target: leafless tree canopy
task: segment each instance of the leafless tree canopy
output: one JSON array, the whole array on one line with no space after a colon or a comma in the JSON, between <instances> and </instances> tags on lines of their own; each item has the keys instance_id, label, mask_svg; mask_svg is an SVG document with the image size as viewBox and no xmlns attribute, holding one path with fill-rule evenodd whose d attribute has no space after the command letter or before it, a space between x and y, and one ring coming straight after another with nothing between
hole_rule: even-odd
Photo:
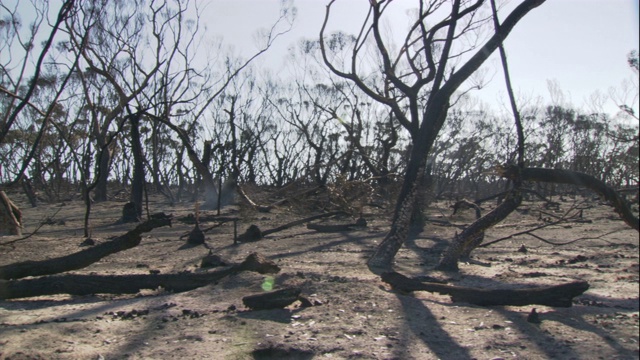
<instances>
[{"instance_id":1,"label":"leafless tree canopy","mask_svg":"<svg viewBox=\"0 0 640 360\"><path fill-rule=\"evenodd\" d=\"M213 209L226 204L225 194L235 186L249 184L281 189L296 185L350 189L351 194L367 193L367 202L378 196L394 202L391 231L370 265L387 266L405 240L422 207L434 197L481 199L502 192L509 181L492 170L497 166L517 163L519 142L511 118L480 107L472 96L479 87L478 69L526 15L545 1L522 0L508 12L499 8L502 19L494 19L490 3L482 0L417 1L405 24L394 25L393 34L383 25L393 1L371 1L358 33L329 32L336 0L329 1L318 39L300 39L289 55L290 78L279 77L252 66L292 25L297 11L286 0L271 27L261 31L261 47L248 57L236 56L206 31L199 1L97 1L65 0L52 7L49 2L24 3L29 12L10 1L0 1L0 182L6 188L21 186L35 207L41 201L58 201L79 193L87 208L86 223L90 223L92 202L108 200L125 194L143 216L143 193L161 193L173 202L204 200L203 207ZM524 163L531 168L562 169L586 174L614 189L638 189L638 116L630 105L619 100L620 114L595 113L560 105L520 106ZM549 182L529 182L528 189L544 196L570 191L584 191L572 185ZM343 194L334 197L355 213L359 206ZM631 74L638 71L637 51L627 57Z\"/></svg>"}]
</instances>

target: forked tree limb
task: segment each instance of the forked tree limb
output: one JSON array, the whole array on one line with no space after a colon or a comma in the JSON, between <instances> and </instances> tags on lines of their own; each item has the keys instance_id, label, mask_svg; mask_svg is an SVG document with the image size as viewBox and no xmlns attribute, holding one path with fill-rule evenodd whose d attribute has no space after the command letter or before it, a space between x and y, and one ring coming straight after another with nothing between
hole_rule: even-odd
<instances>
[{"instance_id":1,"label":"forked tree limb","mask_svg":"<svg viewBox=\"0 0 640 360\"><path fill-rule=\"evenodd\" d=\"M257 253L252 253L241 263L219 271L202 273L115 275L56 275L32 279L16 280L0 280L0 299L9 299L58 294L85 295L104 293L124 294L129 293L136 293L143 289L156 289L160 287L167 291L180 292L187 291L210 284L227 276L244 271L252 271L262 273L277 273L280 269L276 264Z\"/></svg>"},{"instance_id":2,"label":"forked tree limb","mask_svg":"<svg viewBox=\"0 0 640 360\"><path fill-rule=\"evenodd\" d=\"M29 276L34 276L49 275L84 268L109 255L135 247L141 242L141 234L148 232L158 227L167 226L171 226L171 217L157 219L152 219L140 224L134 229L112 240L72 254L56 258L39 261L28 261L11 264L0 267L0 279L17 279Z\"/></svg>"},{"instance_id":3,"label":"forked tree limb","mask_svg":"<svg viewBox=\"0 0 640 360\"><path fill-rule=\"evenodd\" d=\"M590 175L574 171L560 169L530 168L519 169L515 166L506 166L497 168L499 176L511 179L517 178L519 173L521 177L522 181L547 182L578 185L588 188L602 196L603 198L611 203L615 210L627 224L635 230L640 231L640 223L639 218L634 215L626 201L612 188L600 180Z\"/></svg>"},{"instance_id":4,"label":"forked tree limb","mask_svg":"<svg viewBox=\"0 0 640 360\"><path fill-rule=\"evenodd\" d=\"M479 237L487 229L493 226L503 220L509 215L520 205L522 198L519 191L514 190L514 194L508 196L500 205L465 228L461 233L456 235L450 245L445 251L436 269L446 271L458 271L458 261L464 252L468 256L472 250L480 244L474 240L483 240ZM467 249L468 246L472 246L474 248Z\"/></svg>"},{"instance_id":5,"label":"forked tree limb","mask_svg":"<svg viewBox=\"0 0 640 360\"><path fill-rule=\"evenodd\" d=\"M586 281L576 281L560 285L513 289L486 289L456 286L434 283L425 283L407 277L397 272L388 272L381 275L383 281L390 284L396 290L407 292L420 291L425 291L449 295L453 302L465 302L482 306L499 306L503 305L520 306L535 304L556 307L571 307L573 298L582 294L590 287Z\"/></svg>"}]
</instances>

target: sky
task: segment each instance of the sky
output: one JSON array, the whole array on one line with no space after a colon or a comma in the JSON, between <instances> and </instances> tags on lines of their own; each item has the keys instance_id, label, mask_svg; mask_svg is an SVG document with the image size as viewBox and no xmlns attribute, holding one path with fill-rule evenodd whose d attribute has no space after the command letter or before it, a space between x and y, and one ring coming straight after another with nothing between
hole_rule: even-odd
<instances>
[{"instance_id":1,"label":"sky","mask_svg":"<svg viewBox=\"0 0 640 360\"><path fill-rule=\"evenodd\" d=\"M631 95L626 97L626 102L638 110L637 90L638 86L638 75L631 71L627 63L627 53L639 48L638 0L547 0L544 4L532 10L515 28L505 43L513 85L519 98L529 102L540 97L545 104L553 101L594 112L599 106L592 96L598 92L606 98L613 88L620 94L625 81L631 85ZM232 44L237 51L249 52L255 48L254 35L257 28L269 26L278 15L279 0L212 0L206 10L207 25L211 31L222 35L226 44ZM297 10L297 18L292 31L281 39L260 63L279 70L288 48L302 38L317 38L324 16L327 0L293 0ZM331 28L354 33L358 30L369 0L336 0L330 23ZM497 56L488 62L487 76L492 79L486 87L473 94L492 106L500 108L508 104ZM389 22L394 31L402 32L407 26L406 10L418 3L414 0L395 0ZM618 109L610 101L604 104L605 111L614 112ZM504 9L508 11L521 2L512 0L507 2ZM551 95L549 82L553 84L552 88L560 89L563 96ZM506 12L502 12L501 19L506 18Z\"/></svg>"},{"instance_id":2,"label":"sky","mask_svg":"<svg viewBox=\"0 0 640 360\"><path fill-rule=\"evenodd\" d=\"M627 83L627 95L622 101L631 106L638 112L638 76L627 65L627 54L639 48L639 17L638 0L547 0L544 4L534 9L517 24L505 43L513 86L519 99L530 104L540 97L544 106L554 101L591 112L603 110L612 114L618 110L613 101L609 100L601 105L592 95L599 91L602 100L608 98L611 90L624 94L623 83ZM202 20L210 33L222 37L225 45L234 47L236 52L249 56L256 52L255 34L261 28L270 27L279 16L280 0L194 0L203 8ZM292 0L297 10L297 17L291 31L280 38L274 46L256 63L277 73L285 73L283 66L289 49L303 39L317 39L328 0ZM335 0L329 24L329 31L340 30L350 33L359 31L370 0ZM506 110L508 101L496 51L496 53L486 64L488 86L471 94L498 110ZM406 11L417 6L417 0L393 0L386 23L392 31L401 34L408 24ZM502 20L521 0L506 0L504 11L499 15ZM563 96L551 95L549 83L562 92ZM56 1L51 1L51 8L57 9Z\"/></svg>"}]
</instances>

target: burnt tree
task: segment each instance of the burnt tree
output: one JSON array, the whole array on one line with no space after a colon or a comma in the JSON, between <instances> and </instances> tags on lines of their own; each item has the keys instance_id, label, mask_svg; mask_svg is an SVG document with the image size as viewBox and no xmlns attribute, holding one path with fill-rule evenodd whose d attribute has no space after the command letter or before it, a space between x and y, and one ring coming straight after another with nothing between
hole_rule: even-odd
<instances>
[{"instance_id":1,"label":"burnt tree","mask_svg":"<svg viewBox=\"0 0 640 360\"><path fill-rule=\"evenodd\" d=\"M401 125L409 132L412 145L401 191L397 201L390 231L367 263L374 273L389 268L395 255L408 237L415 205L420 196L419 190L425 176L426 161L436 138L446 119L449 108L457 90L493 53L525 15L545 1L543 0L524 0L512 11L482 46L470 49L460 42L473 28L490 25L489 18L478 21L479 11L486 2L482 0L467 2L456 0L451 2L420 1L416 19L411 25L403 43L396 54L389 53L391 48L383 39L380 23L386 10L393 2L383 1L371 1L368 17L363 23L359 35L349 40L339 34L333 34L327 39L326 29L335 0L329 3L320 33L320 49L323 61L333 74L353 82L372 99L389 107ZM382 62L374 70L362 68L362 59L370 48L364 45L373 41L376 58ZM453 67L450 60L475 51L467 60ZM371 86L369 80L374 74L382 78L382 82ZM347 68L340 66L347 57ZM343 57L335 55L342 52Z\"/></svg>"}]
</instances>

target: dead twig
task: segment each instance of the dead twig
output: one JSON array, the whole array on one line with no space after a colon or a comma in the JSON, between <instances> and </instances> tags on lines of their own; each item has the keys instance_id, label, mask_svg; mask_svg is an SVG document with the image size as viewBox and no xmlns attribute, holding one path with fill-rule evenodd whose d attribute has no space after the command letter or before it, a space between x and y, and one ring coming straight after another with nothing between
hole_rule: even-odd
<instances>
[{"instance_id":1,"label":"dead twig","mask_svg":"<svg viewBox=\"0 0 640 360\"><path fill-rule=\"evenodd\" d=\"M33 236L45 225L48 223L44 220L46 219L50 219L54 217L61 211L62 207L59 207L57 211L52 215L46 217L41 220L38 226L34 231L27 235L20 238L5 242L1 243L0 242L0 246L8 246L27 239Z\"/></svg>"},{"instance_id":2,"label":"dead twig","mask_svg":"<svg viewBox=\"0 0 640 360\"><path fill-rule=\"evenodd\" d=\"M553 226L565 223L578 221L581 216L581 210L580 210L569 217L570 212L577 207L573 206L563 214L558 220L540 225L534 228L519 232L488 242L479 245L479 247L487 247L493 244L506 240L511 239L517 236L524 235L530 235L537 238L537 235L534 235L533 232L550 226Z\"/></svg>"},{"instance_id":3,"label":"dead twig","mask_svg":"<svg viewBox=\"0 0 640 360\"><path fill-rule=\"evenodd\" d=\"M583 237L560 243L550 241L537 235L531 233L527 234L545 243L556 246L562 246L572 244L579 241L586 240L599 240L603 241L607 243L612 243L612 242L602 239L602 237L610 235L621 231L626 229L618 229L613 231L612 231L593 237Z\"/></svg>"}]
</instances>

